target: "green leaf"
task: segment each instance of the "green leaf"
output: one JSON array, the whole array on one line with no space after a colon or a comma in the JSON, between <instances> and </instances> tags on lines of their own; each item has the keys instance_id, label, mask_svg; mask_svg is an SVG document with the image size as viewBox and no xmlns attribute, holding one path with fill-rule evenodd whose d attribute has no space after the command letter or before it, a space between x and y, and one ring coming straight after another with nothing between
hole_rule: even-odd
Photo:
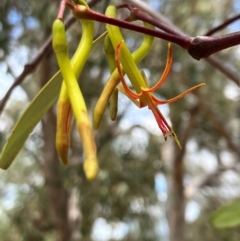
<instances>
[{"instance_id":1,"label":"green leaf","mask_svg":"<svg viewBox=\"0 0 240 241\"><path fill-rule=\"evenodd\" d=\"M240 225L240 201L235 201L219 208L219 209L212 213L210 217L210 222L217 228L228 228L235 227L239 225Z\"/></svg>"},{"instance_id":2,"label":"green leaf","mask_svg":"<svg viewBox=\"0 0 240 241\"><path fill-rule=\"evenodd\" d=\"M59 70L41 90L37 95L32 101L28 107L22 115L16 124L8 139L8 140L3 148L0 158L0 168L7 169L11 164L23 146L28 137L34 128L42 118L43 116L53 104L56 100L59 94L62 82L62 76Z\"/></svg>"}]
</instances>

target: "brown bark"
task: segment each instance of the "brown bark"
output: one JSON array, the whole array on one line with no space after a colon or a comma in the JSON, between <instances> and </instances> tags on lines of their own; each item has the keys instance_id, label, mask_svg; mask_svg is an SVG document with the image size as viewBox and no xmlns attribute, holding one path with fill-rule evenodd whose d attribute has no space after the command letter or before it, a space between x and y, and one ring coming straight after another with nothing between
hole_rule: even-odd
<instances>
[{"instance_id":1,"label":"brown bark","mask_svg":"<svg viewBox=\"0 0 240 241\"><path fill-rule=\"evenodd\" d=\"M199 109L197 105L190 110L191 117L188 122L184 123L185 126L182 127L181 136L182 151L176 145L168 148L174 148L174 150L170 150L169 153L166 153L169 158L166 162L166 165L169 173L168 176L168 191L167 212L167 217L169 225L169 241L185 241L185 210L186 204L185 191L183 182L184 176L184 157L186 149L186 144L191 134L192 129L196 120L196 116Z\"/></svg>"},{"instance_id":2,"label":"brown bark","mask_svg":"<svg viewBox=\"0 0 240 241\"><path fill-rule=\"evenodd\" d=\"M168 188L167 211L167 216L169 227L169 241L184 241L185 231L184 233L185 223L184 215L185 211L185 200L184 193L183 178L184 174L183 167L183 158L178 158L178 154L172 155L169 153L174 153L173 149L168 151L170 152L165 154L169 157L166 161L166 165L168 172ZM167 147L172 149L172 146Z\"/></svg>"}]
</instances>

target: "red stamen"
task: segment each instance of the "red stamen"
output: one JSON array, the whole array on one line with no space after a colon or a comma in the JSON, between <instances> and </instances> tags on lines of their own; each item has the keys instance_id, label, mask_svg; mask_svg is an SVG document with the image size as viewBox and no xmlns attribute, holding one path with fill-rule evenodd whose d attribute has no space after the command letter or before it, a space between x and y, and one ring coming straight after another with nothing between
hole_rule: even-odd
<instances>
[{"instance_id":1,"label":"red stamen","mask_svg":"<svg viewBox=\"0 0 240 241\"><path fill-rule=\"evenodd\" d=\"M171 128L162 114L153 101L152 96L149 96L148 106L151 110L157 122L159 127L163 133L165 140L168 135L173 136L173 132Z\"/></svg>"}]
</instances>

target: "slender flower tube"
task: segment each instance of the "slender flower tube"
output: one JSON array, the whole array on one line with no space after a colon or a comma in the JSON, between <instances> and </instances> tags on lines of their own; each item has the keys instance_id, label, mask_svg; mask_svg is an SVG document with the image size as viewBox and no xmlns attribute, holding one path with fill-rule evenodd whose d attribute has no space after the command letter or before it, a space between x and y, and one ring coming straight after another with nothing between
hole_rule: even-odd
<instances>
[{"instance_id":1,"label":"slender flower tube","mask_svg":"<svg viewBox=\"0 0 240 241\"><path fill-rule=\"evenodd\" d=\"M67 91L65 86L62 85L62 86L59 98L57 105L57 120L56 141L56 149L58 153L58 155L61 161L64 165L68 165L68 152L70 144L70 134L72 118L72 110Z\"/></svg>"},{"instance_id":2,"label":"slender flower tube","mask_svg":"<svg viewBox=\"0 0 240 241\"><path fill-rule=\"evenodd\" d=\"M63 76L67 91L71 104L73 111L77 121L77 127L81 137L83 144L86 159L84 163L84 168L87 178L91 180L96 176L98 169L96 150L93 135L92 129L89 118L88 118L86 106L80 89L73 70L68 57L68 45L63 22L57 18L53 25L53 47L58 61L59 67ZM86 56L82 56L83 58Z\"/></svg>"},{"instance_id":3,"label":"slender flower tube","mask_svg":"<svg viewBox=\"0 0 240 241\"><path fill-rule=\"evenodd\" d=\"M105 54L107 59L111 75L113 73L116 68L115 57L115 51L110 40L109 36L108 35L105 37L104 46ZM115 88L110 98L110 109L109 107L110 116L111 120L115 120L117 116L118 108L118 90L119 89Z\"/></svg>"},{"instance_id":4,"label":"slender flower tube","mask_svg":"<svg viewBox=\"0 0 240 241\"><path fill-rule=\"evenodd\" d=\"M120 77L119 79L119 74L117 69L116 68L108 79L106 84L105 85L101 95L98 100L95 107L94 111L94 115L93 119L94 123L94 128L97 129L99 128L101 121L102 118L108 102L113 92L119 83ZM148 35L144 35L144 37L143 41L141 45L136 51L132 53L132 57L136 63L140 62L148 53L150 50L152 46L154 38L153 37ZM145 23L144 23L145 27L151 28L155 28L152 25Z\"/></svg>"}]
</instances>

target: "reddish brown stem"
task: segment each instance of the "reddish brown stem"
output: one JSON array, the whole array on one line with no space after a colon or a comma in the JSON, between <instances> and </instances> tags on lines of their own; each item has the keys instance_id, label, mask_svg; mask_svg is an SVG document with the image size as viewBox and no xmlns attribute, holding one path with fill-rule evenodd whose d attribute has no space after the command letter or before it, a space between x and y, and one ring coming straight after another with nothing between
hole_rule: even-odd
<instances>
[{"instance_id":1,"label":"reddish brown stem","mask_svg":"<svg viewBox=\"0 0 240 241\"><path fill-rule=\"evenodd\" d=\"M73 15L77 18L87 19L91 20L105 23L117 26L123 28L131 30L166 40L177 44L183 48L188 49L189 54L195 59L200 60L201 58L205 58L215 53L227 48L235 46L240 44L240 32L237 32L225 35L214 37L199 36L195 38L192 38L175 31L168 27L164 24L157 23L154 19L142 13L135 8L130 5L124 5L131 11L133 11L133 18L139 19L154 25L162 29L167 32L151 29L141 26L125 21L113 18L108 17L102 14L98 13L86 8L85 6L68 4L73 11Z\"/></svg>"},{"instance_id":2,"label":"reddish brown stem","mask_svg":"<svg viewBox=\"0 0 240 241\"><path fill-rule=\"evenodd\" d=\"M215 53L220 51L237 45L240 44L240 32L234 32L236 33L232 33L224 35L214 37L202 36L198 36L195 38L193 40L188 51L191 56L196 59L199 60L202 58L206 58Z\"/></svg>"},{"instance_id":3,"label":"reddish brown stem","mask_svg":"<svg viewBox=\"0 0 240 241\"><path fill-rule=\"evenodd\" d=\"M60 6L57 18L63 20L63 18L66 6L67 0L62 0L60 4Z\"/></svg>"},{"instance_id":4,"label":"reddish brown stem","mask_svg":"<svg viewBox=\"0 0 240 241\"><path fill-rule=\"evenodd\" d=\"M183 48L188 49L191 43L191 38L187 37L186 38L181 36L171 34L156 30L137 25L133 24L129 22L109 17L89 9L88 9L84 6L80 5L76 5L73 9L70 5L69 7L72 8L74 16L79 19L87 19L113 25L123 28L150 35L151 36L163 39L177 44Z\"/></svg>"},{"instance_id":5,"label":"reddish brown stem","mask_svg":"<svg viewBox=\"0 0 240 241\"><path fill-rule=\"evenodd\" d=\"M240 19L240 14L239 14L235 16L226 20L225 22L218 26L208 31L205 35L205 36L209 36L214 34L216 32L224 28L235 21Z\"/></svg>"},{"instance_id":6,"label":"reddish brown stem","mask_svg":"<svg viewBox=\"0 0 240 241\"><path fill-rule=\"evenodd\" d=\"M66 7L67 5L70 9L74 9L74 4L69 1L67 1L66 3Z\"/></svg>"},{"instance_id":7,"label":"reddish brown stem","mask_svg":"<svg viewBox=\"0 0 240 241\"><path fill-rule=\"evenodd\" d=\"M174 30L167 25L162 23L151 17L147 15L140 10L128 4L124 4L117 7L122 8L124 7L129 9L131 13L130 18L147 22L169 33L176 35L185 39L188 38L192 40L188 50L189 54L194 58L198 60L208 57L214 53L218 52L224 49L235 46L240 44L240 32L237 32L230 34L214 37L197 36L196 38L191 38L184 34ZM240 18L240 15L238 15L228 20L216 28L212 30L207 33L209 35L233 22Z\"/></svg>"},{"instance_id":8,"label":"reddish brown stem","mask_svg":"<svg viewBox=\"0 0 240 241\"><path fill-rule=\"evenodd\" d=\"M140 20L146 22L168 33L179 36L183 36L185 38L189 38L189 39L191 42L190 37L180 32L173 29L166 24L159 21L146 14L141 10L129 4L124 4L117 6L118 9L122 8L126 8L130 10L131 14L129 18L127 19Z\"/></svg>"}]
</instances>

